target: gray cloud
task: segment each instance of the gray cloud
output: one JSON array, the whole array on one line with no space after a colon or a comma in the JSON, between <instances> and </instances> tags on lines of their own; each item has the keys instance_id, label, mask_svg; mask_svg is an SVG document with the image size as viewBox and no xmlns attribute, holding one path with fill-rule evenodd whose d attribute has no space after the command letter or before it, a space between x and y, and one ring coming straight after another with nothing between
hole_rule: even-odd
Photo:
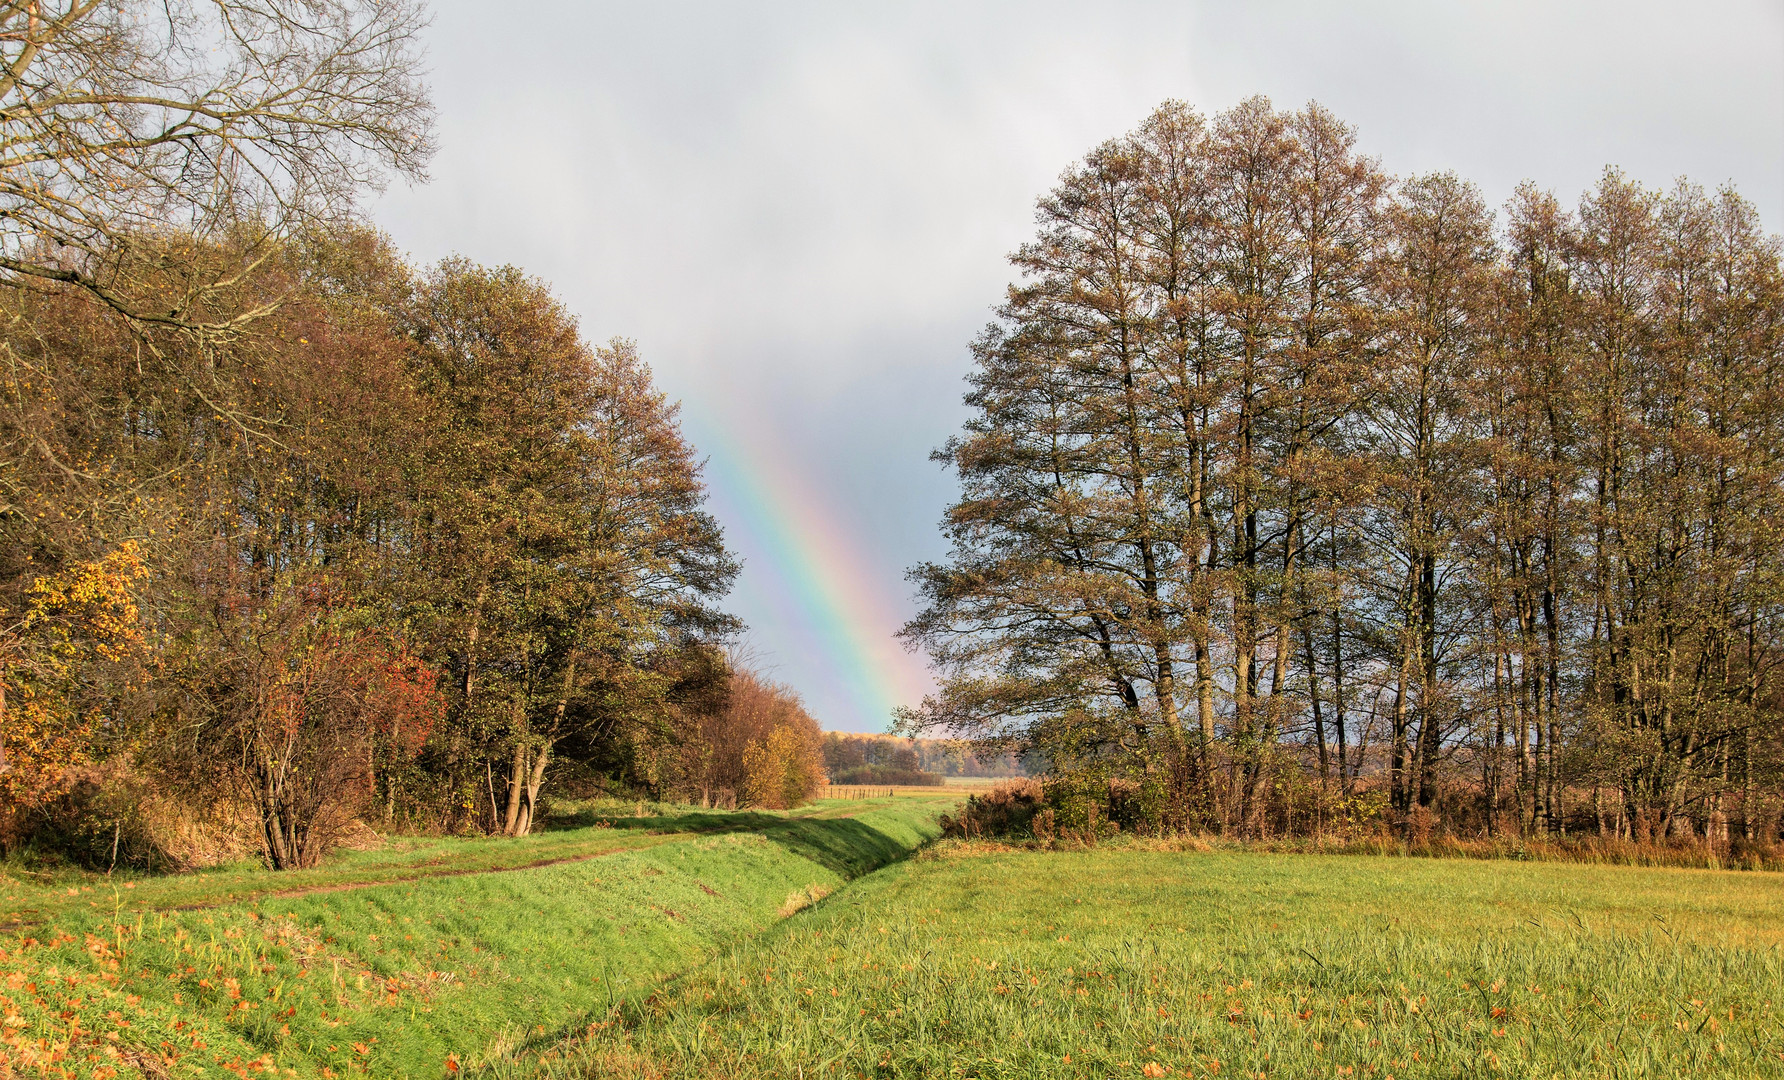
<instances>
[{"instance_id":1,"label":"gray cloud","mask_svg":"<svg viewBox=\"0 0 1784 1080\"><path fill-rule=\"evenodd\" d=\"M952 489L925 454L957 425L966 345L1010 278L1002 257L1031 231L1033 200L1076 155L1132 126L1167 96L1214 112L1259 91L1288 106L1316 97L1360 128L1364 146L1398 174L1450 168L1478 182L1495 202L1526 176L1572 200L1610 162L1655 186L1683 173L1711 186L1734 179L1775 230L1784 214L1784 6L1777 3L792 4L528 3L493 19L490 5L443 0L429 38L442 146L429 186L391 191L372 207L377 221L422 260L457 252L488 263L515 263L551 281L593 338L636 337L667 391L684 401L691 436L780 440L895 594L905 565L939 551L933 526ZM832 726L879 727L884 717L859 715L831 671L796 647L799 628L769 602L777 587L760 540L737 531L753 579L738 597L762 647Z\"/></svg>"}]
</instances>

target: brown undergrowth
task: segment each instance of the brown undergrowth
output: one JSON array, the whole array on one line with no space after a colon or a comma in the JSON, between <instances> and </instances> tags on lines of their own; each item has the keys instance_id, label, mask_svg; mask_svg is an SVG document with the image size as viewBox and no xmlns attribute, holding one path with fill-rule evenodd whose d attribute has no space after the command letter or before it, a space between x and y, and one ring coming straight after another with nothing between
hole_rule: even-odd
<instances>
[{"instance_id":1,"label":"brown undergrowth","mask_svg":"<svg viewBox=\"0 0 1784 1080\"><path fill-rule=\"evenodd\" d=\"M956 814L942 817L945 838L928 856L942 858L1022 850L1076 850L1111 845L1151 851L1245 851L1266 853L1351 855L1557 862L1605 865L1784 872L1784 847L1745 843L1717 844L1699 840L1641 842L1592 835L1498 836L1467 837L1421 829L1412 836L1397 836L1385 825L1370 831L1354 830L1262 838L1234 836L1199 830L1173 831L1123 830L1119 822L1095 818L1077 827L1064 827L1049 800L1043 779L1022 779L1004 783L969 799Z\"/></svg>"}]
</instances>

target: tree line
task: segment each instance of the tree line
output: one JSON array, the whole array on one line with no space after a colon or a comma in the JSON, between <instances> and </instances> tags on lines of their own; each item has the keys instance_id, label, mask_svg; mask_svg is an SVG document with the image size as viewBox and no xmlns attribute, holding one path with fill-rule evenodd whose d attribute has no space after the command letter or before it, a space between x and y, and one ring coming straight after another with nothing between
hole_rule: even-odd
<instances>
[{"instance_id":1,"label":"tree line","mask_svg":"<svg viewBox=\"0 0 1784 1080\"><path fill-rule=\"evenodd\" d=\"M1573 208L1526 182L1497 216L1474 185L1450 172L1396 179L1358 149L1356 131L1318 104L1285 112L1256 97L1210 119L1174 102L1073 165L1037 206L1037 234L1011 257L1021 276L974 347L967 425L934 456L957 472L963 492L943 521L949 556L911 571L925 606L904 632L943 673L940 691L903 717L907 730L944 729L1045 755L1057 790L1097 791L1084 814L1121 805L1150 826L1275 834L1359 819L1404 829L1775 842L1784 800L1780 665L1784 286L1778 242L1733 188L1648 190L1613 168Z\"/></svg>"},{"instance_id":2,"label":"tree line","mask_svg":"<svg viewBox=\"0 0 1784 1080\"><path fill-rule=\"evenodd\" d=\"M0 4L0 566L0 850L34 845L153 858L156 814L245 828L274 867L311 865L354 824L522 835L541 822L550 780L562 789L788 806L811 796L821 781L817 725L790 690L751 674L726 651L740 624L720 606L740 568L706 506L700 461L632 343L591 346L545 284L517 270L454 259L417 269L353 217L353 199L381 174L420 176L430 145L430 108L417 74L417 9L383 0L106 4Z\"/></svg>"},{"instance_id":3,"label":"tree line","mask_svg":"<svg viewBox=\"0 0 1784 1080\"><path fill-rule=\"evenodd\" d=\"M823 735L823 763L831 783L857 785L941 785L947 777L984 777L1007 778L1025 775L1023 760L1008 751L995 750L990 753L966 740L954 739L902 738L893 735L830 732Z\"/></svg>"}]
</instances>

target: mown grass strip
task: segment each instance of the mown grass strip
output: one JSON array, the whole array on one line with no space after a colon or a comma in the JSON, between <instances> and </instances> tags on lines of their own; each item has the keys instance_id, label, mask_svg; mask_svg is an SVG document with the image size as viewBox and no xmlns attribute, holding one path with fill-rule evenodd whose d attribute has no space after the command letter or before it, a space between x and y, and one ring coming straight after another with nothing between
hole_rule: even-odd
<instances>
[{"instance_id":1,"label":"mown grass strip","mask_svg":"<svg viewBox=\"0 0 1784 1080\"><path fill-rule=\"evenodd\" d=\"M554 1042L743 936L762 932L779 918L847 879L903 856L934 835L941 804L902 798L800 815L686 815L678 835L660 836L640 825L588 831L635 836L641 845L586 859L502 872L426 876L407 881L192 909L61 907L42 928L0 940L0 1052L17 1075L159 1075L439 1076L514 1055L539 1041Z\"/></svg>"},{"instance_id":2,"label":"mown grass strip","mask_svg":"<svg viewBox=\"0 0 1784 1080\"><path fill-rule=\"evenodd\" d=\"M1767 874L1372 858L1120 851L974 854L970 846L942 845L957 857L920 858L879 873L826 904L726 953L648 1000L631 1002L581 1040L493 1067L501 1077L585 1077L1160 1077L1732 1077L1784 1076L1784 879Z\"/></svg>"},{"instance_id":3,"label":"mown grass strip","mask_svg":"<svg viewBox=\"0 0 1784 1080\"><path fill-rule=\"evenodd\" d=\"M546 831L520 838L395 837L372 849L340 851L322 867L271 874L257 861L168 875L148 875L122 871L113 876L66 868L48 872L0 865L0 932L24 930L66 912L93 908L126 913L250 902L265 898L398 883L428 877L519 870L647 847L684 834L758 831L778 828L788 819L847 815L848 804L818 803L787 814L706 811L651 803L650 813L632 815L629 803L599 806L572 817L554 820Z\"/></svg>"}]
</instances>

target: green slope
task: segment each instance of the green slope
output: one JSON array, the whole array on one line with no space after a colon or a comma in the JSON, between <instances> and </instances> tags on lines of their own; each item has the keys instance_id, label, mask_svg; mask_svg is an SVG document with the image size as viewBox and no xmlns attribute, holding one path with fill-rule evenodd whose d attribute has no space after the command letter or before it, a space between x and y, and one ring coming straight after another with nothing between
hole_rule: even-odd
<instances>
[{"instance_id":1,"label":"green slope","mask_svg":"<svg viewBox=\"0 0 1784 1080\"><path fill-rule=\"evenodd\" d=\"M625 821L520 841L466 844L460 867L449 844L426 859L366 866L363 859L305 878L239 872L217 876L209 894L202 874L89 893L0 881L16 927L0 941L0 1053L17 1075L243 1075L444 1075L562 1038L654 986L859 874L900 858L937 833L935 818L951 800L900 799L821 805L796 815L702 813ZM411 879L356 885L367 873L407 873ZM522 869L493 870L492 847Z\"/></svg>"}]
</instances>

